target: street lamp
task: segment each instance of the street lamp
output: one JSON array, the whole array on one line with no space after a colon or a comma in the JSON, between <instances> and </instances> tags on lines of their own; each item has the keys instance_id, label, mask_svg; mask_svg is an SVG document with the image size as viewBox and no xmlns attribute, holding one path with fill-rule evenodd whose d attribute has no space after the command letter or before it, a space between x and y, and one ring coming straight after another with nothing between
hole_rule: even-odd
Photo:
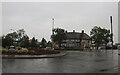
<instances>
[{"instance_id":1,"label":"street lamp","mask_svg":"<svg viewBox=\"0 0 120 75\"><path fill-rule=\"evenodd\" d=\"M111 36L112 48L113 50L113 32L112 21L112 16L110 16L110 20L111 26Z\"/></svg>"}]
</instances>

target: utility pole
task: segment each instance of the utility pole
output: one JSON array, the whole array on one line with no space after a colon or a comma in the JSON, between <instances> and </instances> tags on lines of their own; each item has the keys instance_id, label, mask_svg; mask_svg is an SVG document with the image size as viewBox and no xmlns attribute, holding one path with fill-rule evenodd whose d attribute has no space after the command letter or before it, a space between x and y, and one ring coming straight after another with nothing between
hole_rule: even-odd
<instances>
[{"instance_id":1,"label":"utility pole","mask_svg":"<svg viewBox=\"0 0 120 75\"><path fill-rule=\"evenodd\" d=\"M113 50L113 32L112 21L112 16L110 16L110 20L111 26L111 36L112 48Z\"/></svg>"},{"instance_id":2,"label":"utility pole","mask_svg":"<svg viewBox=\"0 0 120 75\"><path fill-rule=\"evenodd\" d=\"M54 35L54 30L53 32L54 28L54 18L52 18L52 35ZM52 48L54 51L54 43L52 39Z\"/></svg>"},{"instance_id":3,"label":"utility pole","mask_svg":"<svg viewBox=\"0 0 120 75\"><path fill-rule=\"evenodd\" d=\"M52 18L52 35L54 35L54 30L53 32L54 28L54 18Z\"/></svg>"}]
</instances>

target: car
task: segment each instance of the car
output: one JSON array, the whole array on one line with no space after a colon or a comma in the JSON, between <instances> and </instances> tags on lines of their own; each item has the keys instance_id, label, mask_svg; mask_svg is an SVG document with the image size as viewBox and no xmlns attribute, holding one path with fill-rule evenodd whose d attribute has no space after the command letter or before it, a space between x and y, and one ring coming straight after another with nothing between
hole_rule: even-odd
<instances>
[{"instance_id":1,"label":"car","mask_svg":"<svg viewBox=\"0 0 120 75\"><path fill-rule=\"evenodd\" d=\"M120 45L117 45L117 47L120 51Z\"/></svg>"},{"instance_id":2,"label":"car","mask_svg":"<svg viewBox=\"0 0 120 75\"><path fill-rule=\"evenodd\" d=\"M10 46L8 50L11 51L15 51L16 50L15 46Z\"/></svg>"}]
</instances>

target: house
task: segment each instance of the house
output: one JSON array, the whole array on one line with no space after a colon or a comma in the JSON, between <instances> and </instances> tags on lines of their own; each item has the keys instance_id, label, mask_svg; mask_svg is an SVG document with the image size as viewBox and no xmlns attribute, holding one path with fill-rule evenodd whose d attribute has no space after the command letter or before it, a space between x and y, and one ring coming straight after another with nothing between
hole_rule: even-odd
<instances>
[{"instance_id":1,"label":"house","mask_svg":"<svg viewBox=\"0 0 120 75\"><path fill-rule=\"evenodd\" d=\"M72 31L74 32L66 32L66 39L62 41L61 46L62 48L67 49L81 49L90 48L90 43L91 43L89 35L87 35L86 32L85 34L83 29L81 33L79 32L75 32L75 30Z\"/></svg>"}]
</instances>

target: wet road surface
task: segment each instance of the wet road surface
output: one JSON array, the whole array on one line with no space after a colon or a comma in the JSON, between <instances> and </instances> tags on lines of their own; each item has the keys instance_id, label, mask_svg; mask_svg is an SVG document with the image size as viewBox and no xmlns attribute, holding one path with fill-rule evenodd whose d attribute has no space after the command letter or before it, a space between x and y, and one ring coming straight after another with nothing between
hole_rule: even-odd
<instances>
[{"instance_id":1,"label":"wet road surface","mask_svg":"<svg viewBox=\"0 0 120 75\"><path fill-rule=\"evenodd\" d=\"M2 62L2 72L5 73L118 73L118 50L113 50L115 51L110 50L104 51L106 50L103 50L99 51L91 51L93 52L87 51L67 51L67 55L62 57L54 58L35 59L3 59Z\"/></svg>"}]
</instances>

